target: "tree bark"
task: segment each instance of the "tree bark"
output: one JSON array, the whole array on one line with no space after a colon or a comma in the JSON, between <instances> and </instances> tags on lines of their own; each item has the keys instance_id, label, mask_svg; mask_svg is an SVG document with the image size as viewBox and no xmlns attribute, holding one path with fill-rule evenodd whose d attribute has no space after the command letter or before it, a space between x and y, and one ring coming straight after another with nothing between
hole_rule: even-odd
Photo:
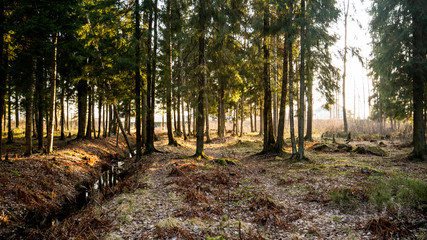
<instances>
[{"instance_id":1,"label":"tree bark","mask_svg":"<svg viewBox=\"0 0 427 240\"><path fill-rule=\"evenodd\" d=\"M92 106L93 102L92 95L93 88L89 86L88 91L89 102L88 109L88 113L86 135L85 137L88 139L91 139L92 137Z\"/></svg>"},{"instance_id":2,"label":"tree bark","mask_svg":"<svg viewBox=\"0 0 427 240\"><path fill-rule=\"evenodd\" d=\"M60 118L60 126L61 124L60 131L60 140L65 140L65 134L64 130L65 120L65 107L64 103L65 93L65 87L64 82L65 82L63 78L61 78L62 80L61 98L60 101L61 106L60 107L61 111Z\"/></svg>"},{"instance_id":3,"label":"tree bark","mask_svg":"<svg viewBox=\"0 0 427 240\"><path fill-rule=\"evenodd\" d=\"M88 88L87 81L85 80L80 80L78 83L77 89L78 93L78 128L77 139L81 139L85 137L86 118L87 104L87 94Z\"/></svg>"},{"instance_id":4,"label":"tree bark","mask_svg":"<svg viewBox=\"0 0 427 240\"><path fill-rule=\"evenodd\" d=\"M204 157L204 151L203 153L204 143L204 111L205 85L206 81L205 76L206 76L205 71L205 39L205 25L206 19L205 4L205 0L199 0L199 27L198 31L199 31L198 45L199 43L198 58L199 71L198 76L198 97L197 104L198 102L197 121L197 137L196 150L195 157Z\"/></svg>"},{"instance_id":5,"label":"tree bark","mask_svg":"<svg viewBox=\"0 0 427 240\"><path fill-rule=\"evenodd\" d=\"M288 80L288 60L289 50L293 50L288 48L290 44L288 44L292 41L289 39L289 35L287 32L285 35L284 45L283 62L282 90L281 88L280 112L279 115L278 130L276 146L276 151L283 151L284 137L285 118L286 104L286 99Z\"/></svg>"},{"instance_id":6,"label":"tree bark","mask_svg":"<svg viewBox=\"0 0 427 240\"><path fill-rule=\"evenodd\" d=\"M207 143L211 142L210 136L209 119L209 104L208 99L205 95L205 112L206 118L205 116L206 130L205 132L206 136L206 141Z\"/></svg>"},{"instance_id":7,"label":"tree bark","mask_svg":"<svg viewBox=\"0 0 427 240\"><path fill-rule=\"evenodd\" d=\"M423 21L424 11L425 7L422 1L411 0L413 25L413 53L414 69L412 73L413 83L413 106L414 110L413 115L413 138L414 148L411 154L411 157L421 159L427 162L427 151L425 133L425 127L423 115L424 94L426 78L425 69L426 44L425 29L425 21Z\"/></svg>"},{"instance_id":8,"label":"tree bark","mask_svg":"<svg viewBox=\"0 0 427 240\"><path fill-rule=\"evenodd\" d=\"M242 137L243 135L243 131L244 115L244 99L242 94L240 106L241 110L240 121L241 121L240 126L240 135L238 136Z\"/></svg>"},{"instance_id":9,"label":"tree bark","mask_svg":"<svg viewBox=\"0 0 427 240\"><path fill-rule=\"evenodd\" d=\"M54 128L53 123L54 125L54 116L56 120L56 89L57 67L57 51L58 33L55 33L54 46L54 61L53 72L51 80L51 92L50 96L49 117L49 123L48 127L46 153L48 154L52 152L53 150L53 144Z\"/></svg>"},{"instance_id":10,"label":"tree bark","mask_svg":"<svg viewBox=\"0 0 427 240\"><path fill-rule=\"evenodd\" d=\"M140 58L141 60L140 43L141 38L140 25L140 5L139 0L135 0L135 8L134 12L135 16L135 36L134 34L135 40L135 67L134 72L135 76L135 111L136 117L135 121L136 133L136 160L140 160L142 153L141 125L141 77L140 70L141 66Z\"/></svg>"},{"instance_id":11,"label":"tree bark","mask_svg":"<svg viewBox=\"0 0 427 240\"><path fill-rule=\"evenodd\" d=\"M313 93L312 95L313 89L313 82L312 75L307 65L306 69L307 75L307 85L308 83L307 90L307 100L308 104L307 111L307 127L306 134L304 138L305 140L313 142L312 132L313 118ZM308 64L310 64L310 52L308 49Z\"/></svg>"},{"instance_id":12,"label":"tree bark","mask_svg":"<svg viewBox=\"0 0 427 240\"><path fill-rule=\"evenodd\" d=\"M149 154L155 151L157 151L154 146L154 122L155 100L155 87L156 71L157 49L157 31L158 11L157 0L155 0L154 6L151 10L154 8L154 39L153 54L149 56L151 56L151 66L150 70L151 78L147 78L147 105L148 109L147 124L147 138L146 143L145 154ZM150 25L151 27L152 14L151 12L150 16Z\"/></svg>"},{"instance_id":13,"label":"tree bark","mask_svg":"<svg viewBox=\"0 0 427 240\"><path fill-rule=\"evenodd\" d=\"M304 124L305 124L304 120L305 100L304 96L305 86L305 54L306 48L305 43L306 45L305 34L306 34L305 29L306 28L305 23L305 0L301 0L301 17L303 18L301 22L301 35L300 44L301 42L300 57L301 62L300 69L300 75L299 104L298 127L298 150L299 160L302 160L304 157Z\"/></svg>"},{"instance_id":14,"label":"tree bark","mask_svg":"<svg viewBox=\"0 0 427 240\"><path fill-rule=\"evenodd\" d=\"M264 26L263 33L264 41L263 45L264 65L263 77L264 91L264 113L263 111L264 121L263 125L264 129L264 139L263 148L262 152L265 153L269 152L274 149L274 145L275 143L271 108L272 106L270 79L270 66L269 57L270 59L269 40L268 34L269 28L269 7L267 4L264 14Z\"/></svg>"},{"instance_id":15,"label":"tree bark","mask_svg":"<svg viewBox=\"0 0 427 240\"><path fill-rule=\"evenodd\" d=\"M345 89L346 78L346 74L347 54L347 38L348 22L349 2L349 0L347 0L347 5L345 5L345 0L344 0L344 4L345 10L344 8L345 14L344 13L345 29L345 40L344 57L344 61L343 80L343 114L344 128L344 132L348 132L348 126L346 112L346 99L345 94L346 90Z\"/></svg>"},{"instance_id":16,"label":"tree bark","mask_svg":"<svg viewBox=\"0 0 427 240\"><path fill-rule=\"evenodd\" d=\"M19 112L19 100L18 93L15 93L15 128L17 128L18 130L19 126L20 117Z\"/></svg>"},{"instance_id":17,"label":"tree bark","mask_svg":"<svg viewBox=\"0 0 427 240\"><path fill-rule=\"evenodd\" d=\"M294 112L293 105L294 107L293 98L294 98L293 93L294 95L293 88L293 81L294 83L293 76L293 50L292 52L293 44L293 39L292 37L290 38L288 50L289 49L288 55L289 53L289 61L288 59L289 65L289 113L290 129L290 133L292 149L292 155L294 155L297 153L295 140L294 125ZM293 12L293 5L291 1L290 8L290 12ZM292 26L292 20L289 25Z\"/></svg>"},{"instance_id":18,"label":"tree bark","mask_svg":"<svg viewBox=\"0 0 427 240\"><path fill-rule=\"evenodd\" d=\"M35 85L34 87L35 78L36 80L35 72L37 61L34 57L32 60L32 75L30 78L30 84L25 103L26 113L26 120L25 137L26 141L25 154L27 156L32 154L32 131L33 109L33 103L34 99L33 98Z\"/></svg>"},{"instance_id":19,"label":"tree bark","mask_svg":"<svg viewBox=\"0 0 427 240\"><path fill-rule=\"evenodd\" d=\"M11 85L9 81L8 86L8 132L7 143L13 143L13 136L11 120L11 94ZM7 77L6 79L8 79ZM1 160L1 156L0 158Z\"/></svg>"},{"instance_id":20,"label":"tree bark","mask_svg":"<svg viewBox=\"0 0 427 240\"><path fill-rule=\"evenodd\" d=\"M176 142L173 136L172 121L172 95L171 97L172 91L172 81L173 77L172 60L172 27L171 23L172 13L172 6L171 1L173 0L168 0L167 2L168 20L167 24L168 30L168 40L167 38L168 43L167 45L168 65L169 75L167 79L167 90L166 94L167 112L167 124L168 144L170 145L174 145L177 143Z\"/></svg>"},{"instance_id":21,"label":"tree bark","mask_svg":"<svg viewBox=\"0 0 427 240\"><path fill-rule=\"evenodd\" d=\"M260 108L259 112L260 118L260 131L259 135L261 136L264 135L264 116L263 112L264 114L263 103L262 98L260 98Z\"/></svg>"},{"instance_id":22,"label":"tree bark","mask_svg":"<svg viewBox=\"0 0 427 240\"><path fill-rule=\"evenodd\" d=\"M1 35L0 44L0 159L1 161L2 151L2 140L3 132L1 127L2 125L2 117L5 110L5 101L4 96L5 98L6 80L7 75L6 73L6 69L7 65L4 63L6 63L5 58L3 55L4 43L4 34L5 36L7 30L6 29L4 9L4 1L0 1L0 37Z\"/></svg>"}]
</instances>

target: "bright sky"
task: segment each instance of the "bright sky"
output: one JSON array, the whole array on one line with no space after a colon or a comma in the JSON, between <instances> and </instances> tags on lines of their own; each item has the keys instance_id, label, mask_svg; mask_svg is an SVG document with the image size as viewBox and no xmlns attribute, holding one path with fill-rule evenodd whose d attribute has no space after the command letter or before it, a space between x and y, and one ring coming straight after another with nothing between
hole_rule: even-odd
<instances>
[{"instance_id":1,"label":"bright sky","mask_svg":"<svg viewBox=\"0 0 427 240\"><path fill-rule=\"evenodd\" d=\"M356 109L356 118L367 118L369 114L368 98L370 94L368 90L372 90L372 80L367 76L368 70L363 67L356 56L351 56L351 54L347 54L347 67L346 90L346 108L353 113L355 105ZM370 17L367 11L370 9L371 4L371 0L350 0L350 6L348 22L348 47L356 47L360 49L363 59L368 59L371 52L371 40L369 32L369 25ZM341 75L343 72L343 59L338 56L338 50L344 50L344 36L345 32L344 23L344 16L342 15L335 26L330 30L339 36L339 40L332 49L335 56L333 58L333 64L337 67L341 69ZM324 101L318 92L315 92L314 99L314 103L315 115L317 110L320 109ZM317 112L319 118L329 118L329 113L323 110L322 113ZM342 107L342 92L340 92L338 104ZM340 9L343 9L343 0L338 1ZM339 84L342 88L342 79ZM343 109L340 106L340 115Z\"/></svg>"}]
</instances>

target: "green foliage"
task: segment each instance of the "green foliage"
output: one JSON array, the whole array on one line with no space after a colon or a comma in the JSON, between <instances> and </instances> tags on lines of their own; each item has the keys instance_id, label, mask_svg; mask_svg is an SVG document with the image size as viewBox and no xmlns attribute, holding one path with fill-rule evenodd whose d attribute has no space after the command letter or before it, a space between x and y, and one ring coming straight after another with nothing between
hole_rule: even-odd
<instances>
[{"instance_id":1,"label":"green foliage","mask_svg":"<svg viewBox=\"0 0 427 240\"><path fill-rule=\"evenodd\" d=\"M354 189L346 188L340 188L332 191L329 194L334 204L340 208L344 210L353 210L357 208L358 207L361 200L357 193L359 192Z\"/></svg>"},{"instance_id":2,"label":"green foliage","mask_svg":"<svg viewBox=\"0 0 427 240\"><path fill-rule=\"evenodd\" d=\"M386 207L400 208L403 207L414 208L418 208L425 207L427 203L427 183L423 181L415 179L400 176L394 177L390 177L376 176L369 179L370 183L367 189L367 193L371 202L380 210Z\"/></svg>"}]
</instances>

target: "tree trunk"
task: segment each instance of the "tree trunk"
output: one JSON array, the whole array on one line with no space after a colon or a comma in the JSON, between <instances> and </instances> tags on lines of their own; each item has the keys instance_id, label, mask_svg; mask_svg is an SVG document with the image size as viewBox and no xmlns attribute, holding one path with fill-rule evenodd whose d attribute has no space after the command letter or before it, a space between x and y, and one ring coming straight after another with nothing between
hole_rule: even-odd
<instances>
[{"instance_id":1,"label":"tree trunk","mask_svg":"<svg viewBox=\"0 0 427 240\"><path fill-rule=\"evenodd\" d=\"M273 124L274 136L278 137L277 136L278 130L278 97L277 92L278 84L278 73L277 54L277 48L278 43L277 38L277 34L274 38L274 63L273 67L274 75L274 82L273 105Z\"/></svg>"},{"instance_id":2,"label":"tree trunk","mask_svg":"<svg viewBox=\"0 0 427 240\"><path fill-rule=\"evenodd\" d=\"M257 132L257 102L255 102L254 105L254 132Z\"/></svg>"},{"instance_id":3,"label":"tree trunk","mask_svg":"<svg viewBox=\"0 0 427 240\"><path fill-rule=\"evenodd\" d=\"M206 137L206 141L207 143L211 142L210 136L209 119L209 106L208 99L205 95L205 112L206 118L205 116L206 128L206 132L205 130Z\"/></svg>"},{"instance_id":4,"label":"tree trunk","mask_svg":"<svg viewBox=\"0 0 427 240\"><path fill-rule=\"evenodd\" d=\"M11 120L11 102L12 104L11 99L11 85L9 81L8 86L8 132L7 143L12 143L13 141L13 136ZM0 158L1 160L1 156L0 154ZM1 151L1 147L0 149Z\"/></svg>"},{"instance_id":5,"label":"tree trunk","mask_svg":"<svg viewBox=\"0 0 427 240\"><path fill-rule=\"evenodd\" d=\"M345 41L344 58L343 81L343 114L344 128L344 132L348 132L348 126L346 112L346 99L345 95L346 89L345 90L346 74L347 54L347 40L348 20L349 4L349 0L347 0L347 5L345 5L345 0L344 1L344 8L345 15L344 13L345 29Z\"/></svg>"},{"instance_id":6,"label":"tree trunk","mask_svg":"<svg viewBox=\"0 0 427 240\"><path fill-rule=\"evenodd\" d=\"M312 134L313 116L313 93L312 95L313 89L313 82L312 75L307 65L306 71L308 75L307 78L307 85L308 83L307 90L307 100L308 104L307 113L307 127L306 134L304 138L305 140L313 142ZM310 63L310 53L308 49L308 63Z\"/></svg>"},{"instance_id":7,"label":"tree trunk","mask_svg":"<svg viewBox=\"0 0 427 240\"><path fill-rule=\"evenodd\" d=\"M69 99L68 95L66 100L67 106L67 108L66 119L67 117L66 122L67 120L66 125L67 131L68 131L70 130L69 125Z\"/></svg>"},{"instance_id":8,"label":"tree trunk","mask_svg":"<svg viewBox=\"0 0 427 240\"><path fill-rule=\"evenodd\" d=\"M173 136L172 121L172 95L171 97L172 91L172 81L173 77L172 60L172 26L171 22L172 14L172 10L171 1L173 0L168 0L167 3L168 19L167 23L168 31L167 41L168 41L167 47L168 63L169 76L167 78L167 87L166 98L167 110L166 108L167 114L166 112L167 118L167 125L168 143L169 145L173 145L177 143L176 142Z\"/></svg>"},{"instance_id":9,"label":"tree trunk","mask_svg":"<svg viewBox=\"0 0 427 240\"><path fill-rule=\"evenodd\" d=\"M188 123L188 134L190 137L191 133L191 118L190 105L188 101L187 104L187 109L188 117L187 115Z\"/></svg>"},{"instance_id":10,"label":"tree trunk","mask_svg":"<svg viewBox=\"0 0 427 240\"><path fill-rule=\"evenodd\" d=\"M300 53L301 57L300 74L299 105L298 126L298 150L299 160L302 160L304 157L304 124L305 124L304 120L305 100L304 96L305 86L305 54L306 48L305 43L306 45L305 34L306 34L305 29L305 0L301 0L301 14L302 18L301 25L301 38L300 42L301 48Z\"/></svg>"},{"instance_id":11,"label":"tree trunk","mask_svg":"<svg viewBox=\"0 0 427 240\"><path fill-rule=\"evenodd\" d=\"M15 93L15 128L17 128L18 130L19 126L20 117L19 114L19 100L18 93Z\"/></svg>"},{"instance_id":12,"label":"tree trunk","mask_svg":"<svg viewBox=\"0 0 427 240\"><path fill-rule=\"evenodd\" d=\"M86 118L87 106L87 97L88 85L86 80L80 80L78 83L77 89L78 93L78 128L77 139L81 139L85 137Z\"/></svg>"},{"instance_id":13,"label":"tree trunk","mask_svg":"<svg viewBox=\"0 0 427 240\"><path fill-rule=\"evenodd\" d=\"M218 134L219 138L224 138L225 134L225 105L224 101L225 95L225 88L222 82L220 84L220 88L219 105L220 109L219 110L219 117L218 122L219 120L219 125Z\"/></svg>"},{"instance_id":14,"label":"tree trunk","mask_svg":"<svg viewBox=\"0 0 427 240\"><path fill-rule=\"evenodd\" d=\"M253 126L253 117L252 113L253 115L252 110L252 104L250 104L249 107L250 124L250 128L251 130L249 131L253 132L254 131Z\"/></svg>"},{"instance_id":15,"label":"tree trunk","mask_svg":"<svg viewBox=\"0 0 427 240\"><path fill-rule=\"evenodd\" d=\"M97 138L100 138L101 134L102 118L103 120L102 115L102 106L103 108L102 99L103 101L102 97L102 94L100 88L98 92L99 96L97 97L99 97L98 106L98 133Z\"/></svg>"},{"instance_id":16,"label":"tree trunk","mask_svg":"<svg viewBox=\"0 0 427 240\"><path fill-rule=\"evenodd\" d=\"M182 118L182 128L183 132L184 140L187 140L186 132L185 127L185 116L184 111L185 107L184 104L184 100L182 100L182 112L181 110Z\"/></svg>"},{"instance_id":17,"label":"tree trunk","mask_svg":"<svg viewBox=\"0 0 427 240\"><path fill-rule=\"evenodd\" d=\"M199 27L198 31L199 31L198 45L199 43L198 58L199 71L198 76L198 98L197 103L198 103L197 126L197 137L196 150L195 157L204 157L204 151L203 153L204 143L204 110L205 86L206 82L205 75L206 77L205 70L205 25L206 19L205 4L205 0L199 0Z\"/></svg>"},{"instance_id":18,"label":"tree trunk","mask_svg":"<svg viewBox=\"0 0 427 240\"><path fill-rule=\"evenodd\" d=\"M413 117L413 138L414 148L410 157L422 159L427 162L427 151L425 133L425 127L423 113L424 90L426 79L425 70L425 61L426 51L425 44L426 40L425 33L425 23L423 20L423 10L425 7L422 1L411 0L413 7L412 14L413 24L413 49L414 71L412 72L413 84L413 106L414 110Z\"/></svg>"},{"instance_id":19,"label":"tree trunk","mask_svg":"<svg viewBox=\"0 0 427 240\"><path fill-rule=\"evenodd\" d=\"M65 93L64 79L62 77L62 84L60 104L61 104L60 109L61 109L60 120L60 126L61 124L60 131L60 140L65 140L65 134L64 130L65 120L65 107L64 103Z\"/></svg>"},{"instance_id":20,"label":"tree trunk","mask_svg":"<svg viewBox=\"0 0 427 240\"><path fill-rule=\"evenodd\" d=\"M243 130L244 114L244 99L242 94L240 106L241 110L240 121L241 121L240 126L240 135L238 136L242 137L243 135Z\"/></svg>"},{"instance_id":21,"label":"tree trunk","mask_svg":"<svg viewBox=\"0 0 427 240\"><path fill-rule=\"evenodd\" d=\"M263 114L264 116L263 112L264 114L263 103L262 98L260 98L260 109L259 113L260 117L260 131L259 135L261 136L264 135L264 118Z\"/></svg>"},{"instance_id":22,"label":"tree trunk","mask_svg":"<svg viewBox=\"0 0 427 240\"><path fill-rule=\"evenodd\" d=\"M92 95L93 88L89 86L88 91L89 102L88 109L88 117L86 133L86 137L87 139L91 139L92 137L92 106L93 102Z\"/></svg>"},{"instance_id":23,"label":"tree trunk","mask_svg":"<svg viewBox=\"0 0 427 240\"><path fill-rule=\"evenodd\" d=\"M135 111L136 117L135 121L136 133L136 160L140 160L142 153L141 125L141 77L140 70L141 66L140 59L141 59L140 44L141 35L140 28L140 5L139 0L135 0L135 8L134 12L135 16L135 36L134 34L135 40L135 67L134 71L135 77Z\"/></svg>"},{"instance_id":24,"label":"tree trunk","mask_svg":"<svg viewBox=\"0 0 427 240\"><path fill-rule=\"evenodd\" d=\"M34 107L34 111L37 108L36 114L35 114L37 119L35 119L36 123L35 125L37 129L37 134L34 134L37 136L38 142L38 150L42 152L44 145L43 131L44 127L43 123L44 103L44 95L42 94L44 91L44 79L41 72L42 72L42 63L41 61L37 61L36 66L36 88L36 93L35 93L37 97L37 106L38 107Z\"/></svg>"},{"instance_id":25,"label":"tree trunk","mask_svg":"<svg viewBox=\"0 0 427 240\"><path fill-rule=\"evenodd\" d=\"M26 120L25 137L26 141L25 154L27 156L32 154L32 131L33 109L33 105L34 87L35 89L34 83L36 78L35 73L36 69L37 61L34 57L33 59L32 68L32 75L30 78L30 84L25 103L26 113Z\"/></svg>"},{"instance_id":26,"label":"tree trunk","mask_svg":"<svg viewBox=\"0 0 427 240\"><path fill-rule=\"evenodd\" d=\"M154 6L154 39L153 54L148 56L152 57L151 58L151 66L150 70L151 78L147 78L147 105L148 109L147 124L147 138L146 143L145 154L149 154L155 151L157 151L154 146L154 122L155 100L155 87L156 71L157 49L157 37L158 39L157 33L158 11L157 0L155 0ZM150 24L149 28L151 27L152 13L150 15ZM151 10L152 12L152 7ZM150 31L151 34L151 30Z\"/></svg>"},{"instance_id":27,"label":"tree trunk","mask_svg":"<svg viewBox=\"0 0 427 240\"><path fill-rule=\"evenodd\" d=\"M285 35L284 43L283 64L283 73L281 94L280 107L278 130L276 146L276 151L282 151L284 142L284 129L285 125L286 97L288 81L288 60L289 50L293 50L288 46L291 44L291 40L289 39L289 35L287 32Z\"/></svg>"},{"instance_id":28,"label":"tree trunk","mask_svg":"<svg viewBox=\"0 0 427 240\"><path fill-rule=\"evenodd\" d=\"M268 4L266 10L264 13L264 24L263 35L264 41L263 45L264 65L263 75L264 95L264 111L263 113L264 121L263 125L264 129L264 139L263 148L262 152L265 153L270 152L274 147L275 142L272 117L272 113L271 109L272 105L270 79L270 66L269 57L270 59L269 40L268 34L269 28L269 9Z\"/></svg>"},{"instance_id":29,"label":"tree trunk","mask_svg":"<svg viewBox=\"0 0 427 240\"><path fill-rule=\"evenodd\" d=\"M57 119L55 115L56 115L56 89L57 67L57 51L58 33L55 33L54 46L55 47L54 54L54 61L53 72L51 80L51 94L50 98L49 115L49 123L48 127L46 153L48 154L52 152L53 150L53 146L54 126L53 127L54 120L54 116L55 118L55 123L57 123L56 119Z\"/></svg>"},{"instance_id":30,"label":"tree trunk","mask_svg":"<svg viewBox=\"0 0 427 240\"><path fill-rule=\"evenodd\" d=\"M293 75L293 50L292 52L293 46L293 38L291 38L289 42L289 48L288 46L289 52L288 51L289 57L289 107L289 113L290 129L290 133L292 149L292 155L294 155L297 153L295 140L294 125L294 114L293 105L294 107L293 98L294 98L293 93L294 95L293 88L293 80L294 82ZM290 5L290 12L292 12L293 11L292 2ZM290 22L291 26L292 26L292 21Z\"/></svg>"},{"instance_id":31,"label":"tree trunk","mask_svg":"<svg viewBox=\"0 0 427 240\"><path fill-rule=\"evenodd\" d=\"M0 1L0 37L1 35L0 44L0 159L1 161L2 151L2 140L3 132L1 127L2 125L2 117L5 110L5 98L4 100L6 89L6 76L7 78L6 70L7 64L6 66L6 61L4 61L5 57L3 56L4 42L4 34L5 36L7 30L6 29L4 9L4 1Z\"/></svg>"}]
</instances>

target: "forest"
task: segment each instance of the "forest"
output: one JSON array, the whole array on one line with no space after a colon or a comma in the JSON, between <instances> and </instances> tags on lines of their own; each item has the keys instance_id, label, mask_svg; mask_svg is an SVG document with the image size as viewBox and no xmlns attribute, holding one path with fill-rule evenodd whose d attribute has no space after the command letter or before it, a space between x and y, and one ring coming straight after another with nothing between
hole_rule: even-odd
<instances>
[{"instance_id":1,"label":"forest","mask_svg":"<svg viewBox=\"0 0 427 240\"><path fill-rule=\"evenodd\" d=\"M426 137L427 115L427 0L115 0L1 0L0 9L0 239L301 239L427 239L427 154ZM352 37L368 31L369 43L356 46ZM366 24L361 23L361 12L366 14ZM358 74L355 61L365 70Z\"/></svg>"}]
</instances>

